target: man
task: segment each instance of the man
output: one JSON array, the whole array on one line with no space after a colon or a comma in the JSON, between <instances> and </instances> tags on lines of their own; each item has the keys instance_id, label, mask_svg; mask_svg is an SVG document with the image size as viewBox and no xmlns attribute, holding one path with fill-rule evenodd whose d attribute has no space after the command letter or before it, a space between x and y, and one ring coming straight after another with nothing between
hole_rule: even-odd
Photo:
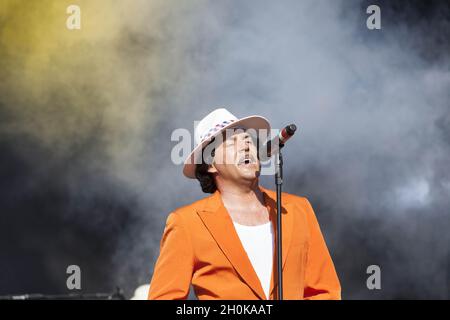
<instances>
[{"instance_id":1,"label":"man","mask_svg":"<svg viewBox=\"0 0 450 320\"><path fill-rule=\"evenodd\" d=\"M238 119L225 109L221 108L213 111L200 121L195 130L196 147L185 161L183 172L186 177L199 180L203 191L212 195L176 210L169 214L160 244L160 253L155 265L148 295L148 299L187 299L191 283L199 300L213 299L234 300L238 299L253 300L277 299L276 236L276 193L259 185L260 164L257 145L249 132L262 129L270 130L269 122L264 117L254 116ZM340 283L311 205L305 197L282 193L282 252L283 298L287 300L306 299L341 299ZM212 152L209 161L202 151L209 148Z\"/></svg>"}]
</instances>

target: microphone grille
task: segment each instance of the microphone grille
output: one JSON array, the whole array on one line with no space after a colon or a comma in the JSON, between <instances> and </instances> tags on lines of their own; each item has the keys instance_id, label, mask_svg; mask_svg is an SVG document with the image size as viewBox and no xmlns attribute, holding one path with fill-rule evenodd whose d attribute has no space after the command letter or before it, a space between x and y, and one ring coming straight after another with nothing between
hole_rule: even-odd
<instances>
[{"instance_id":1,"label":"microphone grille","mask_svg":"<svg viewBox=\"0 0 450 320\"><path fill-rule=\"evenodd\" d=\"M293 135L297 129L297 126L295 124L291 124L287 126L286 129L286 130L289 135Z\"/></svg>"}]
</instances>

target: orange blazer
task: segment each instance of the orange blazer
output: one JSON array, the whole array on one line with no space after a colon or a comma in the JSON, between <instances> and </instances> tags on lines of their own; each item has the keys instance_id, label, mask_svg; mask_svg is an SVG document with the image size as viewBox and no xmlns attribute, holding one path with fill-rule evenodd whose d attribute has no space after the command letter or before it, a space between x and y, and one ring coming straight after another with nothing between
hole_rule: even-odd
<instances>
[{"instance_id":1,"label":"orange blazer","mask_svg":"<svg viewBox=\"0 0 450 320\"><path fill-rule=\"evenodd\" d=\"M161 299L170 300L187 299L191 283L198 300L216 299L227 300L267 300L265 293L235 229L231 218L223 204L219 190L212 195L171 212L167 218L166 225L160 243L160 254L155 264L147 299ZM285 300L316 299L341 299L341 287L331 258L312 207L306 198L286 193L282 193L282 252L283 296ZM276 192L260 187L274 227L274 256L269 300L277 299L276 224Z\"/></svg>"}]
</instances>

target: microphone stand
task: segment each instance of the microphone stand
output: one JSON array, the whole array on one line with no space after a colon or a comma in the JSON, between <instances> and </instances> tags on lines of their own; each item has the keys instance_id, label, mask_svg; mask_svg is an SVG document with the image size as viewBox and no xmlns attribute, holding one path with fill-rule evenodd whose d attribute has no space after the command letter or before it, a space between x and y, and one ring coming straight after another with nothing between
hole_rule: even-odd
<instances>
[{"instance_id":1,"label":"microphone stand","mask_svg":"<svg viewBox=\"0 0 450 320\"><path fill-rule=\"evenodd\" d=\"M268 150L270 150L269 154L271 157L274 151L272 148L272 144L275 143L278 147L275 159L275 177L277 204L277 235L276 240L277 246L276 250L277 260L278 289L277 300L283 300L283 287L282 264L282 213L281 211L282 203L281 199L282 195L283 173L283 161L281 149L283 148L285 143L289 138L293 136L297 128L295 124L290 124L280 131L276 140L270 140L265 144Z\"/></svg>"},{"instance_id":2,"label":"microphone stand","mask_svg":"<svg viewBox=\"0 0 450 320\"><path fill-rule=\"evenodd\" d=\"M283 173L282 169L283 165L283 160L281 150L284 144L280 143L276 158L276 167L275 178L277 201L277 240L277 263L278 285L278 300L283 300L283 287L282 264L282 226L281 203L281 198L283 178Z\"/></svg>"}]
</instances>

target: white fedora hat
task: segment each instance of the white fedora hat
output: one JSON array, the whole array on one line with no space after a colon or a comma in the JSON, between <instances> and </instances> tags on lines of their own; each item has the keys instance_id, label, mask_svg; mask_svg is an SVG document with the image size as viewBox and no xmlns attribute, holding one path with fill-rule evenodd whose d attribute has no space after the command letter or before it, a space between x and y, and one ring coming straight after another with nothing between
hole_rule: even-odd
<instances>
[{"instance_id":1,"label":"white fedora hat","mask_svg":"<svg viewBox=\"0 0 450 320\"><path fill-rule=\"evenodd\" d=\"M249 129L256 129L254 130L266 129L268 135L270 130L270 124L268 120L262 116L254 115L239 119L226 109L224 108L219 108L211 112L200 121L196 127L194 133L195 147L188 157L186 159L184 163L183 174L189 178L195 179L195 172L196 164L201 163L202 152L200 151L215 137L225 130L230 128L241 127Z\"/></svg>"}]
</instances>

